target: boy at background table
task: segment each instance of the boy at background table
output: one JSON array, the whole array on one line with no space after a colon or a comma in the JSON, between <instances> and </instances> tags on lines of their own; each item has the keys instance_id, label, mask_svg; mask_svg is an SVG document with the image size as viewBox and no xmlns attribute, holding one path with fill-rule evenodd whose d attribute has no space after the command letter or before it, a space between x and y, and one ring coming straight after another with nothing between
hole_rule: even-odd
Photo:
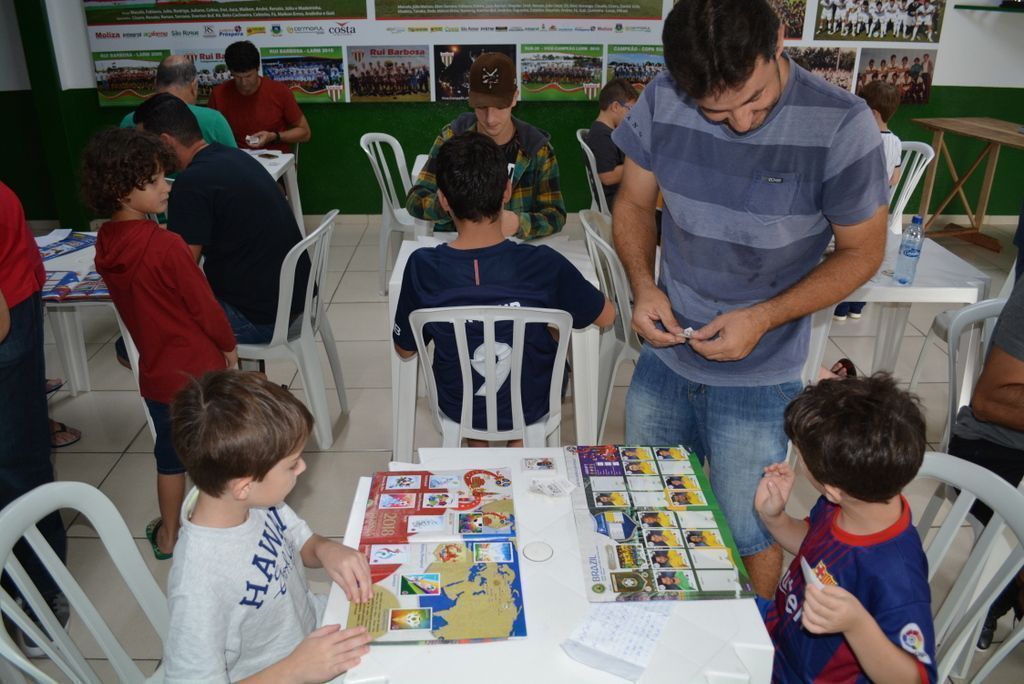
<instances>
[{"instance_id":1,"label":"boy at background table","mask_svg":"<svg viewBox=\"0 0 1024 684\"><path fill-rule=\"evenodd\" d=\"M337 624L315 628L323 616L327 600L310 592L303 567L322 567L353 603L365 603L373 595L368 560L360 553L316 534L284 501L306 466L301 455L314 422L308 410L289 392L259 374L232 370L208 373L181 390L172 407L174 440L195 486L182 509L183 528L168 581L170 619L164 657L166 682L269 682L285 684L328 681L355 666L368 651L369 636L363 627L342 630Z\"/></svg>"},{"instance_id":2,"label":"boy at background table","mask_svg":"<svg viewBox=\"0 0 1024 684\"><path fill-rule=\"evenodd\" d=\"M796 557L780 581L774 600L757 599L775 647L773 682L842 681L934 682L936 677L934 632L932 624L927 562L902 489L918 474L926 447L924 419L916 398L899 388L887 374L877 374L871 377L819 383L804 390L785 408L785 432L804 461L810 483L822 494L806 519L794 519L784 511L795 480L794 471L784 462L768 466L755 494L755 508L774 539Z\"/></svg>"},{"instance_id":3,"label":"boy at background table","mask_svg":"<svg viewBox=\"0 0 1024 684\"><path fill-rule=\"evenodd\" d=\"M102 130L91 139L82 157L82 190L88 205L99 215L112 217L100 227L96 247L96 268L106 284L116 309L139 351L138 385L155 429L154 453L157 463L157 493L160 516L149 523L145 531L157 561L172 557L179 526L179 513L185 493L185 471L171 442L169 404L189 377L237 364L235 337L225 315L183 239L147 217L166 211L170 186L163 175L176 167L172 154L156 135L131 128Z\"/></svg>"},{"instance_id":4,"label":"boy at background table","mask_svg":"<svg viewBox=\"0 0 1024 684\"><path fill-rule=\"evenodd\" d=\"M459 236L450 243L414 251L407 262L394 321L393 339L397 353L405 359L417 353L409 318L409 313L423 308L496 305L563 309L572 315L574 328L611 325L615 317L614 307L570 262L549 247L520 244L506 240L502 230L502 208L512 192L504 155L497 143L481 133L469 132L455 136L442 145L436 158L437 198L443 210L452 216ZM525 424L534 424L547 414L549 383L553 367L558 342L540 325L527 326L521 389ZM454 422L461 421L462 383L457 348L451 326L432 324L424 327L424 341L435 340L433 368L438 387L438 402L443 413ZM497 390L499 431L511 428L510 381ZM474 426L482 429L486 424L486 404L481 395L474 401ZM469 329L469 343L474 349L483 342L481 328ZM499 325L497 342L511 346L511 327L502 335ZM482 387L484 377L474 372L474 389ZM470 446L487 446L486 441L468 440ZM521 440L511 440L508 446L522 446Z\"/></svg>"}]
</instances>

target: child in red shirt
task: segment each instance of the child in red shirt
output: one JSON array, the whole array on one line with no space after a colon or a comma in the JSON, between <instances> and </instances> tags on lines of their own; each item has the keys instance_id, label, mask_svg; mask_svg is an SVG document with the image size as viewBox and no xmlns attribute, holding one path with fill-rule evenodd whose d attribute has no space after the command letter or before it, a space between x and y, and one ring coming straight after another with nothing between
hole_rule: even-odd
<instances>
[{"instance_id":1,"label":"child in red shirt","mask_svg":"<svg viewBox=\"0 0 1024 684\"><path fill-rule=\"evenodd\" d=\"M83 155L82 183L85 200L99 215L110 215L112 219L101 226L96 247L96 268L105 281L118 312L139 350L139 386L156 430L157 489L160 517L148 524L146 532L157 560L170 559L179 528L179 513L184 498L185 472L171 441L169 404L191 375L197 377L208 371L237 365L236 341L225 315L184 241L147 217L165 211L170 187L163 174L176 168L171 151L153 134L129 128L102 130L91 139Z\"/></svg>"}]
</instances>

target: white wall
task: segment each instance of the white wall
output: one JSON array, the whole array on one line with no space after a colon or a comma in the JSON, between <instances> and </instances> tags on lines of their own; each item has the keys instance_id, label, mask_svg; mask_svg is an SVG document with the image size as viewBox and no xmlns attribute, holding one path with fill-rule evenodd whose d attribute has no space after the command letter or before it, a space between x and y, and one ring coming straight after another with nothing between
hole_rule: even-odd
<instances>
[{"instance_id":1,"label":"white wall","mask_svg":"<svg viewBox=\"0 0 1024 684\"><path fill-rule=\"evenodd\" d=\"M0 0L0 92L25 90L29 89L30 85L14 8L14 0Z\"/></svg>"}]
</instances>

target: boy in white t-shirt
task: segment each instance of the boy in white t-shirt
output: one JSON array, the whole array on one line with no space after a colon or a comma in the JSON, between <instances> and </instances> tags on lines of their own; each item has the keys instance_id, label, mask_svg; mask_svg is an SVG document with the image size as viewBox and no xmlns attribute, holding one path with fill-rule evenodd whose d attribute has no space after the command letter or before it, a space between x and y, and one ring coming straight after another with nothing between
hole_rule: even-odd
<instances>
[{"instance_id":1,"label":"boy in white t-shirt","mask_svg":"<svg viewBox=\"0 0 1024 684\"><path fill-rule=\"evenodd\" d=\"M356 665L367 651L370 637L363 628L345 629L329 624L317 630L326 602L309 591L303 567L323 567L332 580L342 587L350 601L367 602L372 592L368 562L360 553L313 533L284 501L305 468L302 451L312 426L312 415L292 394L258 374L229 370L208 373L183 388L172 403L172 428L176 449L195 486L182 507L182 526L168 583L170 622L164 657L166 682L246 682L303 683L330 680Z\"/></svg>"},{"instance_id":2,"label":"boy in white t-shirt","mask_svg":"<svg viewBox=\"0 0 1024 684\"><path fill-rule=\"evenodd\" d=\"M864 85L859 94L866 102L872 111L881 134L887 176L889 180L890 188L895 188L900 178L902 155L901 140L888 127L887 123L898 108L901 100L901 93L896 86L886 80L875 80ZM834 309L834 320L845 321L848 316L857 320L861 317L865 302L842 302Z\"/></svg>"}]
</instances>

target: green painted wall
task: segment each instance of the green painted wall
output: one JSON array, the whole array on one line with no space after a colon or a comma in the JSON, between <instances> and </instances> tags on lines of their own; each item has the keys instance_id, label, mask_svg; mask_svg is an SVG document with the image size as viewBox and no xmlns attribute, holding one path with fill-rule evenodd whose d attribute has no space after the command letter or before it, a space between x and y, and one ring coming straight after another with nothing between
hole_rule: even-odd
<instances>
[{"instance_id":1,"label":"green painted wall","mask_svg":"<svg viewBox=\"0 0 1024 684\"><path fill-rule=\"evenodd\" d=\"M300 157L300 185L305 213L321 213L336 207L344 213L363 214L380 213L380 196L367 161L358 146L358 138L369 130L390 132L401 142L410 164L417 153L427 152L440 127L466 109L462 104L435 103L382 105L309 105L303 106L313 130L313 142L302 146ZM20 193L30 219L53 219L74 198L66 197L74 168L47 169L46 157L40 155L41 127L35 115L32 95L27 92L0 93L0 130L20 132L6 139L7 154L0 160L0 177ZM1024 89L935 87L929 105L902 106L889 124L901 138L930 141L932 135L910 121L919 117L954 116L986 116L1024 122ZM550 132L560 159L563 190L570 212L589 207L589 197L575 133L576 128L588 126L597 108L591 103L524 103L517 106L516 115ZM77 157L91 133L104 125L115 125L125 113L123 108L99 108L94 90L70 90L59 94L60 110L75 114L65 119L64 128L72 159ZM989 209L989 215L1018 214L1024 194L1024 151L1003 148ZM950 144L959 169L965 168L982 148L981 142L950 137ZM935 204L952 185L943 165L936 183ZM981 171L967 186L968 198L976 197ZM74 212L70 217L60 216L67 223L83 221L84 212ZM945 213L963 213L958 199L947 208ZM910 202L909 210L917 210L917 200ZM55 174L66 174L55 183Z\"/></svg>"}]
</instances>

